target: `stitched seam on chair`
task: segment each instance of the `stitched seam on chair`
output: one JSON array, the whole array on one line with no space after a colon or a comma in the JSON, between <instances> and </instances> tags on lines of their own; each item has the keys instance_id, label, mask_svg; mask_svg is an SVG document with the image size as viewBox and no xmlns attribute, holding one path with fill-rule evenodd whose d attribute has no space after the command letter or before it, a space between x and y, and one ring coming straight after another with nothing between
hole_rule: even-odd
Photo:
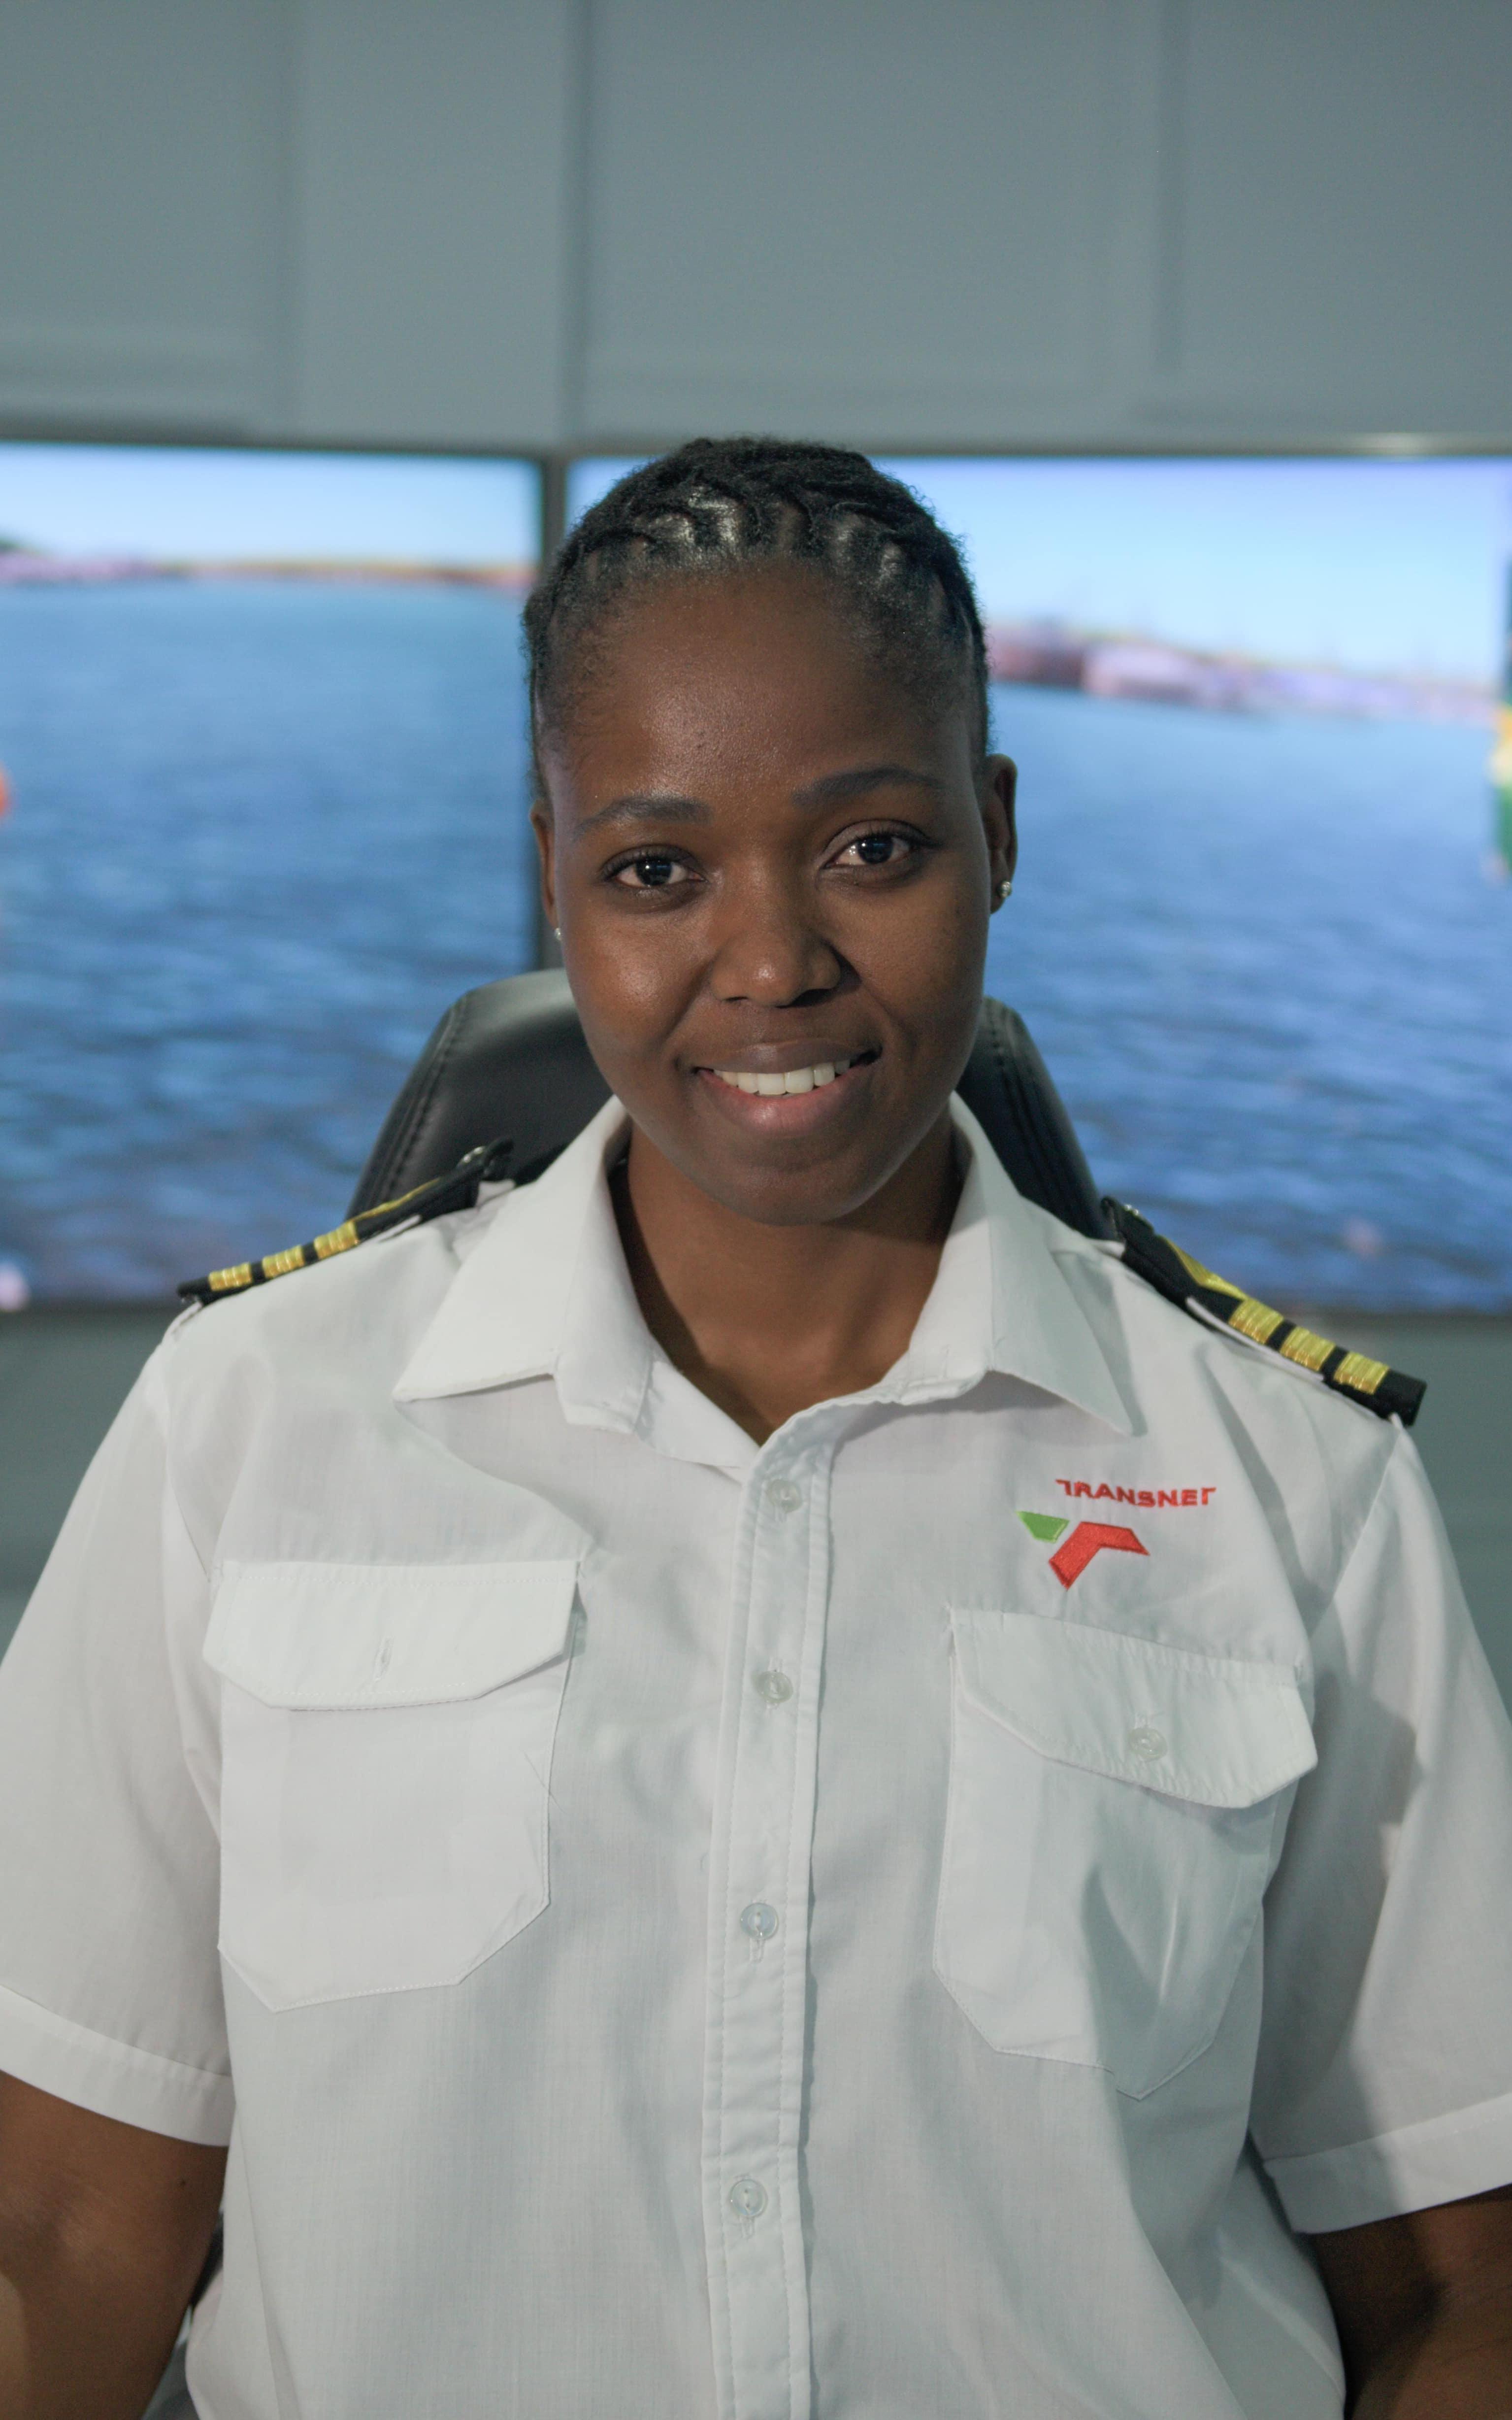
<instances>
[{"instance_id":1,"label":"stitched seam on chair","mask_svg":"<svg viewBox=\"0 0 1512 2420\"><path fill-rule=\"evenodd\" d=\"M381 1154L364 1169L362 1196L363 1208L371 1208L393 1197L397 1191L396 1171L402 1166L411 1140L419 1101L424 1090L412 1070L393 1105L379 1140L383 1146Z\"/></svg>"},{"instance_id":2,"label":"stitched seam on chair","mask_svg":"<svg viewBox=\"0 0 1512 2420\"><path fill-rule=\"evenodd\" d=\"M1032 1115L1034 1101L1023 1083L1015 1062L1008 1056L1004 1031L995 1019L988 1026L989 1042L1002 1091L1010 1106L1014 1129L1024 1145L1026 1158L1035 1175L1041 1198L1051 1207L1064 1200L1060 1187L1052 1181L1054 1172L1047 1161L1038 1120Z\"/></svg>"},{"instance_id":3,"label":"stitched seam on chair","mask_svg":"<svg viewBox=\"0 0 1512 2420\"><path fill-rule=\"evenodd\" d=\"M389 1198L393 1190L404 1190L400 1181L417 1146L426 1122L434 1109L436 1098L455 1050L464 1018L459 1001L448 1012L440 1043L393 1147L384 1164L377 1189L379 1199Z\"/></svg>"},{"instance_id":4,"label":"stitched seam on chair","mask_svg":"<svg viewBox=\"0 0 1512 2420\"><path fill-rule=\"evenodd\" d=\"M437 1100L458 1047L466 1018L461 1003L457 1003L454 1019L449 1025L435 1058L429 1082L415 1119L411 1148L417 1147L435 1111Z\"/></svg>"},{"instance_id":5,"label":"stitched seam on chair","mask_svg":"<svg viewBox=\"0 0 1512 2420\"><path fill-rule=\"evenodd\" d=\"M1007 1060L1003 1037L1007 1028L1006 1018L1001 1029L995 1020L986 1020L987 1037L1006 1093L1016 1106L1015 1128L1025 1142L1026 1158L1035 1170L1042 1204L1079 1232L1088 1204L1076 1187L1069 1192L1062 1179L1059 1139L1049 1117L1041 1113L1041 1096L1025 1082L1019 1063ZM1088 1171L1089 1197L1094 1212L1100 1199L1095 1182Z\"/></svg>"}]
</instances>

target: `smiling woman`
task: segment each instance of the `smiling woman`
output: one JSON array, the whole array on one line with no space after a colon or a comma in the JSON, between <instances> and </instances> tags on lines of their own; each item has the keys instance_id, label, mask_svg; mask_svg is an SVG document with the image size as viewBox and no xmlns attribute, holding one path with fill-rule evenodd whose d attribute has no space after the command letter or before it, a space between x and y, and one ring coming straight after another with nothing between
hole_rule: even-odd
<instances>
[{"instance_id":1,"label":"smiling woman","mask_svg":"<svg viewBox=\"0 0 1512 2420\"><path fill-rule=\"evenodd\" d=\"M176 1326L109 1438L0 1676L0 2413L136 2411L203 2257L227 2140L224 2271L193 2317L188 2379L204 2416L487 2414L995 2420L1489 2420L1512 2388L1512 1943L1483 1913L1512 1889L1512 1743L1381 1365L1327 1383L1335 1353L1121 1215L1118 1240L1093 1240L1019 1195L956 1090L978 1026L989 921L1014 872L1013 766L985 752L980 623L955 551L916 500L856 455L746 441L691 446L627 480L581 523L529 609L542 880L588 1042L613 1096L546 1173L221 1299ZM1057 1512L1073 1494L1119 1506L1116 1525Z\"/></svg>"},{"instance_id":2,"label":"smiling woman","mask_svg":"<svg viewBox=\"0 0 1512 2420\"><path fill-rule=\"evenodd\" d=\"M1014 768L985 754L985 675L977 610L954 551L916 500L856 456L735 445L696 447L633 475L586 516L529 610L543 880L591 1048L633 1124L619 1195L633 1260L700 1383L760 1440L804 1404L876 1383L901 1354L933 1281L956 1191L949 1099L977 1030L988 916L1012 877Z\"/></svg>"},{"instance_id":3,"label":"smiling woman","mask_svg":"<svg viewBox=\"0 0 1512 2420\"><path fill-rule=\"evenodd\" d=\"M977 760L960 706L927 718L857 639L824 579L804 565L770 564L706 582L685 579L641 597L567 729L539 732L543 791L536 812L547 893L592 1050L634 1126L620 1195L641 1269L656 1268L702 1385L760 1440L803 1404L876 1383L903 1350L933 1280L956 1193L949 1099L977 1030L988 910L1012 862L1011 766Z\"/></svg>"}]
</instances>

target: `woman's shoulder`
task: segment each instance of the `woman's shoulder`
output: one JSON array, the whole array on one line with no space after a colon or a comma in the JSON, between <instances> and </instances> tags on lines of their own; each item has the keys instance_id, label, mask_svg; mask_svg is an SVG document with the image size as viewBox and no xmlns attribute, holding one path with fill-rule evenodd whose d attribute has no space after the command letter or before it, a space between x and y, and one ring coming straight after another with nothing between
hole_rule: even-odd
<instances>
[{"instance_id":1,"label":"woman's shoulder","mask_svg":"<svg viewBox=\"0 0 1512 2420\"><path fill-rule=\"evenodd\" d=\"M1181 1246L1162 1234L1137 1211L1108 1197L1103 1204L1109 1230L1105 1236L1093 1238L1075 1232L1047 1212L1034 1212L1054 1257L1089 1306L1100 1300L1122 1330L1134 1329L1135 1343L1159 1337L1196 1355L1220 1337L1243 1367L1275 1373L1349 1404L1380 1421L1412 1426L1427 1388L1425 1382L1319 1332L1304 1321L1273 1308L1206 1265Z\"/></svg>"},{"instance_id":2,"label":"woman's shoulder","mask_svg":"<svg viewBox=\"0 0 1512 2420\"><path fill-rule=\"evenodd\" d=\"M471 1252L490 1230L514 1190L509 1185L479 1185L475 1176L464 1198L440 1185L421 1189L429 1199L394 1205L400 1217L351 1220L329 1234L181 1287L189 1304L165 1339L164 1381L173 1397L255 1384L262 1392L315 1383L325 1388L391 1389Z\"/></svg>"},{"instance_id":3,"label":"woman's shoulder","mask_svg":"<svg viewBox=\"0 0 1512 2420\"><path fill-rule=\"evenodd\" d=\"M1125 1205L1107 1202L1108 1235L1088 1239L1043 1215L1046 1242L1119 1386L1135 1434L1184 1433L1196 1442L1209 1429L1244 1439L1245 1458L1290 1495L1308 1473L1314 1487L1368 1500L1404 1430L1411 1427L1426 1392L1424 1383L1274 1309L1211 1269Z\"/></svg>"},{"instance_id":4,"label":"woman's shoulder","mask_svg":"<svg viewBox=\"0 0 1512 2420\"><path fill-rule=\"evenodd\" d=\"M1334 1340L1257 1298L1160 1233L1136 1211L1109 1198L1103 1204L1125 1270L1191 1317L1277 1360L1290 1371L1320 1381L1325 1388L1382 1419L1399 1419L1405 1427L1413 1423L1426 1392L1426 1383Z\"/></svg>"},{"instance_id":5,"label":"woman's shoulder","mask_svg":"<svg viewBox=\"0 0 1512 2420\"><path fill-rule=\"evenodd\" d=\"M1179 1465L1198 1502L1226 1524L1241 1506L1269 1532L1299 1605L1317 1613L1328 1601L1392 1470L1420 1481L1420 1466L1406 1431L1425 1392L1421 1383L1369 1358L1263 1304L1158 1233L1136 1214L1109 1205L1111 1234L1093 1240L1050 1221L1044 1238L1113 1377L1127 1417L1130 1462L1149 1460L1165 1486Z\"/></svg>"}]
</instances>

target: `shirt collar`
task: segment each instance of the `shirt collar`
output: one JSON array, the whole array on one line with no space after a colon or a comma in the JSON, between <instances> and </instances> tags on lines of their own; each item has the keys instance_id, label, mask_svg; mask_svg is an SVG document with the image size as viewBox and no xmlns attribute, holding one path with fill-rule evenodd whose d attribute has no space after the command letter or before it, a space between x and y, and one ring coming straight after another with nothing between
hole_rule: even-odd
<instances>
[{"instance_id":1,"label":"shirt collar","mask_svg":"<svg viewBox=\"0 0 1512 2420\"><path fill-rule=\"evenodd\" d=\"M935 1281L904 1355L875 1391L880 1400L919 1401L964 1391L990 1372L1011 1376L1129 1433L1132 1423L1094 1331L1053 1249L1051 1221L1018 1193L982 1127L958 1095L951 1102L953 1123L969 1154L967 1172ZM1082 1249L1081 1238L1064 1237L1073 1250Z\"/></svg>"},{"instance_id":2,"label":"shirt collar","mask_svg":"<svg viewBox=\"0 0 1512 2420\"><path fill-rule=\"evenodd\" d=\"M640 1315L621 1247L607 1179L628 1120L612 1098L540 1180L505 1195L475 1240L393 1390L399 1402L456 1395L550 1374L569 1422L637 1431L655 1403L677 1404L687 1386L668 1366ZM1130 1419L1097 1339L1051 1247L1045 1218L1019 1196L972 1112L956 1097L952 1116L969 1156L967 1172L938 1274L906 1352L876 1388L851 1401L917 1403L961 1394L992 1371L1011 1375L1128 1434ZM717 1413L733 1444L741 1433Z\"/></svg>"},{"instance_id":3,"label":"shirt collar","mask_svg":"<svg viewBox=\"0 0 1512 2420\"><path fill-rule=\"evenodd\" d=\"M635 1413L644 1393L656 1347L641 1318L624 1260L609 1190L608 1169L617 1152L628 1120L612 1097L540 1179L506 1194L475 1241L393 1391L401 1402L471 1392L548 1374L584 1382L610 1417Z\"/></svg>"}]
</instances>

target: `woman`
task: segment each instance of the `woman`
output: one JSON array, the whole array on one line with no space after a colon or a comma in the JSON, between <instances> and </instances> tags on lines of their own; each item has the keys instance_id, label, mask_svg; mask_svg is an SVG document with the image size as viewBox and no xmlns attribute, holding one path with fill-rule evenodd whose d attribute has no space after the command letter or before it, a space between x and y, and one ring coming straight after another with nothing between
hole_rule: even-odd
<instances>
[{"instance_id":1,"label":"woman","mask_svg":"<svg viewBox=\"0 0 1512 2420\"><path fill-rule=\"evenodd\" d=\"M1119 1257L1020 1201L953 1092L977 1023L988 918L1012 886L1013 768L987 752L982 635L957 553L915 499L853 454L750 442L692 445L623 482L577 530L529 610L543 885L591 1047L616 1097L546 1176L183 1321L148 1369L87 1481L0 1683L0 2066L3 2414L138 2411L200 2269L224 2173L225 2264L195 2315L189 2382L208 2420L472 2413L740 2420L782 2416L1311 2420L1344 2408L1335 2318L1362 2414L1489 2415L1511 2404L1512 1952L1482 1914L1509 1875L1512 1757L1407 1435L1252 1342L1175 1310Z\"/></svg>"}]
</instances>

